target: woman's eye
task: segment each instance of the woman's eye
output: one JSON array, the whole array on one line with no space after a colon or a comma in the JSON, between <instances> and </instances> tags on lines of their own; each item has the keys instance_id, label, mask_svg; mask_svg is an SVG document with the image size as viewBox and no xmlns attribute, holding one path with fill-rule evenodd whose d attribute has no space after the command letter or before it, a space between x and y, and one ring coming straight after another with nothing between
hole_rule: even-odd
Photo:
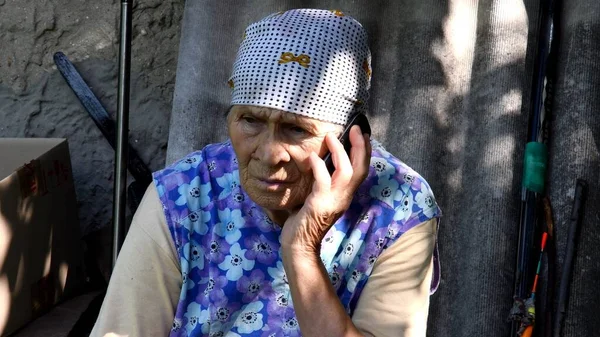
<instances>
[{"instance_id":1,"label":"woman's eye","mask_svg":"<svg viewBox=\"0 0 600 337\"><path fill-rule=\"evenodd\" d=\"M249 124L253 124L258 122L257 119L249 116L244 116L240 118L245 122Z\"/></svg>"},{"instance_id":2,"label":"woman's eye","mask_svg":"<svg viewBox=\"0 0 600 337\"><path fill-rule=\"evenodd\" d=\"M287 128L293 133L299 135L307 135L308 133L308 131L301 127L292 125Z\"/></svg>"},{"instance_id":3,"label":"woman's eye","mask_svg":"<svg viewBox=\"0 0 600 337\"><path fill-rule=\"evenodd\" d=\"M297 133L306 133L306 130L302 129L304 128L298 127L292 127L291 130Z\"/></svg>"}]
</instances>

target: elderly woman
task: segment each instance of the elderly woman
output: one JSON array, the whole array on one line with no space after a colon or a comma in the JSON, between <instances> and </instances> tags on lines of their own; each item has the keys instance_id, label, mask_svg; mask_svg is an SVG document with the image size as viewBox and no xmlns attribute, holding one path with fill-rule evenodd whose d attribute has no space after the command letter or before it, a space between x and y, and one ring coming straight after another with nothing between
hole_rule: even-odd
<instances>
[{"instance_id":1,"label":"elderly woman","mask_svg":"<svg viewBox=\"0 0 600 337\"><path fill-rule=\"evenodd\" d=\"M233 90L231 106L227 119L230 141L209 145L154 175L154 183L147 190L122 249L92 336L425 336L430 291L437 287L438 269L433 257L439 209L425 180L354 125L349 134L351 149L349 156L337 137L354 114L364 113L371 77L370 56L365 29L356 21L339 11L302 9L273 14L247 28L229 83ZM330 174L322 158L330 151L335 170Z\"/></svg>"}]
</instances>

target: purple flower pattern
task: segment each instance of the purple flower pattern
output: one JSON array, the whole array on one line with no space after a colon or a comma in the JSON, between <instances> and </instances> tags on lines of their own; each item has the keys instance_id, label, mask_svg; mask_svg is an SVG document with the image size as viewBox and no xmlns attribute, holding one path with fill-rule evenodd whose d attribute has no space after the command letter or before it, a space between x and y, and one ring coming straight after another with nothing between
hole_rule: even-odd
<instances>
[{"instance_id":1,"label":"purple flower pattern","mask_svg":"<svg viewBox=\"0 0 600 337\"><path fill-rule=\"evenodd\" d=\"M211 262L216 264L220 264L224 261L225 257L230 251L230 245L225 239L215 235L210 236L206 235L202 240L202 246L205 251L205 257Z\"/></svg>"},{"instance_id":2,"label":"purple flower pattern","mask_svg":"<svg viewBox=\"0 0 600 337\"><path fill-rule=\"evenodd\" d=\"M230 143L212 144L153 175L180 262L183 286L175 315L170 337L227 336L301 336L280 254L279 236L281 229L271 221L261 208L250 199L239 183L237 159ZM372 140L373 150L369 175L359 188L349 208L325 236L322 244L321 257L339 298L346 311L351 313L379 255L405 232L421 222L442 216L427 182L410 168L387 152L378 142ZM231 223L234 228L227 232L226 225Z\"/></svg>"},{"instance_id":3,"label":"purple flower pattern","mask_svg":"<svg viewBox=\"0 0 600 337\"><path fill-rule=\"evenodd\" d=\"M270 283L266 280L264 272L259 269L255 269L249 276L243 275L237 282L236 287L239 292L244 294L242 298L242 303L248 303L252 301L257 297L264 298L268 298L271 291Z\"/></svg>"},{"instance_id":4,"label":"purple flower pattern","mask_svg":"<svg viewBox=\"0 0 600 337\"><path fill-rule=\"evenodd\" d=\"M260 236L254 235L248 238L245 238L244 241L247 250L245 254L247 259L255 260L255 258L258 262L269 265L276 259L278 250L280 244L269 241L262 233Z\"/></svg>"}]
</instances>

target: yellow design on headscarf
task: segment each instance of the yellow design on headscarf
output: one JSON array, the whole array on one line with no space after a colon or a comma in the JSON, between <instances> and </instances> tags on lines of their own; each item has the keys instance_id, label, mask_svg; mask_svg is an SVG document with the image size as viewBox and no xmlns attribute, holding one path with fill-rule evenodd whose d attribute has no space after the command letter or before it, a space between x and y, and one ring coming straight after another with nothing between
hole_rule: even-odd
<instances>
[{"instance_id":1,"label":"yellow design on headscarf","mask_svg":"<svg viewBox=\"0 0 600 337\"><path fill-rule=\"evenodd\" d=\"M366 58L363 62L362 66L366 73L367 77L367 79L370 79L371 77L371 70L368 62Z\"/></svg>"},{"instance_id":2,"label":"yellow design on headscarf","mask_svg":"<svg viewBox=\"0 0 600 337\"><path fill-rule=\"evenodd\" d=\"M278 62L280 64L282 64L292 62L297 62L302 66L306 68L308 68L311 60L309 56L305 54L301 54L297 56L290 52L283 52Z\"/></svg>"},{"instance_id":3,"label":"yellow design on headscarf","mask_svg":"<svg viewBox=\"0 0 600 337\"><path fill-rule=\"evenodd\" d=\"M229 87L233 89L234 87L234 83L232 79L231 79L227 82L229 86Z\"/></svg>"},{"instance_id":4,"label":"yellow design on headscarf","mask_svg":"<svg viewBox=\"0 0 600 337\"><path fill-rule=\"evenodd\" d=\"M342 11L335 9L337 10L330 10L333 14L340 17L345 16L345 15Z\"/></svg>"},{"instance_id":5,"label":"yellow design on headscarf","mask_svg":"<svg viewBox=\"0 0 600 337\"><path fill-rule=\"evenodd\" d=\"M247 36L246 30L243 35L243 40L245 40Z\"/></svg>"}]
</instances>

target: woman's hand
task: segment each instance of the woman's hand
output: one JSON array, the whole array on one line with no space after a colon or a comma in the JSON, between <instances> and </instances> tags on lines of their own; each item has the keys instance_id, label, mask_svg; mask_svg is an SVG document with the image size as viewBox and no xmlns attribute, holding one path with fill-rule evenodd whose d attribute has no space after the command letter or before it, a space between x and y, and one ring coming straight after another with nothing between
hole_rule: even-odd
<instances>
[{"instance_id":1,"label":"woman's hand","mask_svg":"<svg viewBox=\"0 0 600 337\"><path fill-rule=\"evenodd\" d=\"M317 154L312 153L309 159L314 178L312 190L301 208L292 212L284 224L281 235L282 258L292 297L294 309L303 336L363 336L352 322L338 298L320 258L320 243L329 229L348 207L357 189L368 174L370 160L371 148L368 135L362 135L358 126L353 126L350 132L351 154L349 158L343 146L333 134L327 134L325 141L331 153L335 169L331 177L324 162Z\"/></svg>"},{"instance_id":2,"label":"woman's hand","mask_svg":"<svg viewBox=\"0 0 600 337\"><path fill-rule=\"evenodd\" d=\"M332 155L335 171L331 177L324 161L315 153L311 153L308 159L314 176L314 181L311 192L301 208L292 212L283 226L281 237L282 248L286 249L319 254L321 241L329 229L346 210L349 206L356 191L368 174L371 154L371 147L368 134L362 135L359 126L353 126L350 131L351 153L349 158L346 153L344 147L334 135L330 133L325 138L326 144Z\"/></svg>"}]
</instances>

